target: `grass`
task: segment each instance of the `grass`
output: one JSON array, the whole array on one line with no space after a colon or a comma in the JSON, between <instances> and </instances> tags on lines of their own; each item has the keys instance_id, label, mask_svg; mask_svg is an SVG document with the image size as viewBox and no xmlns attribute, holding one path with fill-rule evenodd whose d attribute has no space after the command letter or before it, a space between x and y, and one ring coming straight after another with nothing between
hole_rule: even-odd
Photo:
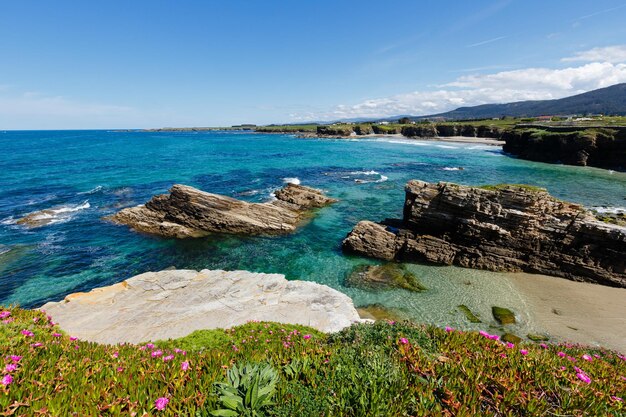
<instances>
[{"instance_id":1,"label":"grass","mask_svg":"<svg viewBox=\"0 0 626 417\"><path fill-rule=\"evenodd\" d=\"M488 185L484 185L477 188L494 191L498 191L510 188L516 188L531 192L546 192L545 188L524 184L508 184L504 183L502 184Z\"/></svg>"},{"instance_id":2,"label":"grass","mask_svg":"<svg viewBox=\"0 0 626 417\"><path fill-rule=\"evenodd\" d=\"M626 358L614 352L580 346L530 343L505 344L489 333L464 332L407 323L382 322L354 325L338 333L326 335L305 327L253 322L231 329L196 332L182 339L137 345L103 345L77 340L61 333L44 313L16 308L0 309L0 354L3 369L0 373L0 415L33 416L201 416L218 415L234 404L243 404L241 415L291 416L377 416L570 415L618 416L626 412L623 400L626 392Z\"/></svg>"}]
</instances>

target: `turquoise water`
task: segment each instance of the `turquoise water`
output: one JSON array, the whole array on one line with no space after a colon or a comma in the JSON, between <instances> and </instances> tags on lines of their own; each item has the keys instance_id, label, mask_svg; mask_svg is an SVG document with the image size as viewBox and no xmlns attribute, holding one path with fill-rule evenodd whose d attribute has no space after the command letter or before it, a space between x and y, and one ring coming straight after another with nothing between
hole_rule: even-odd
<instances>
[{"instance_id":1,"label":"turquoise water","mask_svg":"<svg viewBox=\"0 0 626 417\"><path fill-rule=\"evenodd\" d=\"M403 315L420 321L471 327L454 307L462 303L488 318L491 305L499 303L523 311L524 300L500 274L449 267L414 265L408 266L430 290L417 295L402 290L370 292L342 286L346 275L357 265L374 261L341 255L340 241L360 219L380 220L401 215L404 196L403 187L408 180L451 181L463 184L525 183L546 187L554 196L592 206L625 207L626 174L605 170L534 163L504 156L499 147L383 138L349 139L302 139L287 135L268 135L238 132L201 132L197 133L86 131L0 132L0 304L16 303L31 308L71 293L118 282L136 274L174 266L178 268L244 270L283 273L290 279L304 279L326 284L350 295L357 306L377 303L400 311ZM324 189L341 202L319 211L313 220L293 235L281 237L238 237L217 235L201 239L176 241L143 235L101 220L105 216L125 207L141 204L177 182L250 201L264 201L271 198L272 191L297 178L302 184ZM43 209L54 209L53 224L30 230L14 223L22 216ZM532 318L525 315L522 326L533 328Z\"/></svg>"}]
</instances>

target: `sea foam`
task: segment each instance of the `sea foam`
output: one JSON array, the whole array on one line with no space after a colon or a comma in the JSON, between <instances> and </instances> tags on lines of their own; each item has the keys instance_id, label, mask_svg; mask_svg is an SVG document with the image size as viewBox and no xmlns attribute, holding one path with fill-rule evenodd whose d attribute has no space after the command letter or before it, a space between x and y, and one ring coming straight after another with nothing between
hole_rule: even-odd
<instances>
[{"instance_id":1,"label":"sea foam","mask_svg":"<svg viewBox=\"0 0 626 417\"><path fill-rule=\"evenodd\" d=\"M292 184L297 185L301 184L301 182L299 178L295 177L287 177L282 179L284 183L288 184Z\"/></svg>"}]
</instances>

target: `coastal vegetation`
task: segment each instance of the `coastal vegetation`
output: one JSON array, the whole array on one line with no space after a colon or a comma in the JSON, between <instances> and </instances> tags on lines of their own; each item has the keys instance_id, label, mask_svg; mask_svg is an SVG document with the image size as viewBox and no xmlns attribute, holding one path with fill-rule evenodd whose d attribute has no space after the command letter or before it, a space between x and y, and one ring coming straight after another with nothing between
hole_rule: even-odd
<instances>
[{"instance_id":1,"label":"coastal vegetation","mask_svg":"<svg viewBox=\"0 0 626 417\"><path fill-rule=\"evenodd\" d=\"M180 339L141 344L103 345L82 341L61 332L46 313L12 307L0 310L0 354L3 360L0 389L0 414L27 416L91 415L108 416L134 415L193 416L275 416L546 415L620 415L625 411L626 357L608 350L571 345L503 342L497 335L385 321L354 325L340 332L327 335L306 327L254 321L231 329L199 331Z\"/></svg>"}]
</instances>

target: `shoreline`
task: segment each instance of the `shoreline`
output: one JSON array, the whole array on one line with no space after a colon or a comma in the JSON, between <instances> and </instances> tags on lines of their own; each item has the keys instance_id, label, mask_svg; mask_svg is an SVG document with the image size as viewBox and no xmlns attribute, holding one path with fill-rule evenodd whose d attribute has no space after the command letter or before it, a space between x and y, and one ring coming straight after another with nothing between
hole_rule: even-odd
<instances>
[{"instance_id":1,"label":"shoreline","mask_svg":"<svg viewBox=\"0 0 626 417\"><path fill-rule=\"evenodd\" d=\"M292 134L302 138L316 138L339 139L370 138L384 138L401 139L409 141L414 140L428 142L446 142L453 143L476 144L480 144L496 146L502 146L507 142L491 138L477 137L455 136L420 137L411 137L405 136L399 133L389 134L373 134L359 135L343 136L327 135L309 134L298 132L291 133L283 132L269 133L271 134ZM254 132L257 133L262 133L267 134L267 132Z\"/></svg>"},{"instance_id":2,"label":"shoreline","mask_svg":"<svg viewBox=\"0 0 626 417\"><path fill-rule=\"evenodd\" d=\"M568 280L563 278L527 273L505 273L506 277L525 299L528 305L527 311L537 325L551 335L550 341L565 341L594 346L600 346L626 354L626 289Z\"/></svg>"}]
</instances>

